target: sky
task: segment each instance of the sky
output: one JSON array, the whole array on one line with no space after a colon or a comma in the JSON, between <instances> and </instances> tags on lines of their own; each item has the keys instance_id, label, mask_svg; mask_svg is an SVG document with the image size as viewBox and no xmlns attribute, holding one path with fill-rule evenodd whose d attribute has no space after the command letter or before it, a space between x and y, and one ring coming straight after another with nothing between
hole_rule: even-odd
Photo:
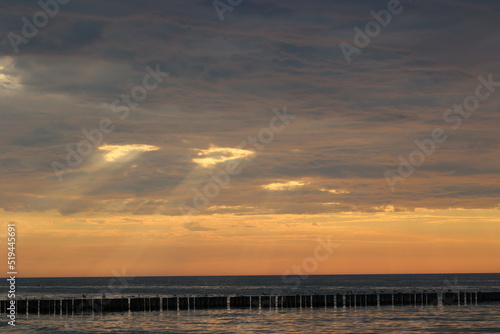
<instances>
[{"instance_id":1,"label":"sky","mask_svg":"<svg viewBox=\"0 0 500 334\"><path fill-rule=\"evenodd\" d=\"M111 276L116 272L137 276L222 275L359 274L499 272L500 244L500 116L500 4L494 0L377 1L298 1L252 0L212 1L52 0L44 10L37 1L2 0L0 14L0 227L4 232L0 256L7 258L7 223L16 223L17 274L24 277Z\"/></svg>"}]
</instances>

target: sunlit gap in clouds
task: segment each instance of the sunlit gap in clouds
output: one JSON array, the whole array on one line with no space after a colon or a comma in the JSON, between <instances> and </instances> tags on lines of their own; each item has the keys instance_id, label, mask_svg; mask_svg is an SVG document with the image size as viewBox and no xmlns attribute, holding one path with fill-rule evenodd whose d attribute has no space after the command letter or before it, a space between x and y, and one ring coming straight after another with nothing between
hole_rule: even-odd
<instances>
[{"instance_id":1,"label":"sunlit gap in clouds","mask_svg":"<svg viewBox=\"0 0 500 334\"><path fill-rule=\"evenodd\" d=\"M104 145L99 147L100 150L109 152L104 155L104 159L109 162L114 162L119 160L122 161L129 160L135 157L139 153L149 151L155 151L159 149L159 147L151 145L131 144L133 145Z\"/></svg>"},{"instance_id":2,"label":"sunlit gap in clouds","mask_svg":"<svg viewBox=\"0 0 500 334\"><path fill-rule=\"evenodd\" d=\"M350 191L342 189L334 189L320 188L319 190L323 192L328 192L334 194L350 194Z\"/></svg>"},{"instance_id":3,"label":"sunlit gap in clouds","mask_svg":"<svg viewBox=\"0 0 500 334\"><path fill-rule=\"evenodd\" d=\"M11 57L0 57L0 89L13 89L18 88L19 84L18 81L15 76L12 75L13 71L13 58Z\"/></svg>"},{"instance_id":4,"label":"sunlit gap in clouds","mask_svg":"<svg viewBox=\"0 0 500 334\"><path fill-rule=\"evenodd\" d=\"M206 168L214 166L217 164L230 160L247 158L255 155L255 152L248 150L241 149L237 148L230 148L218 147L211 145L209 149L197 149L199 158L194 158L193 161L199 165Z\"/></svg>"},{"instance_id":5,"label":"sunlit gap in clouds","mask_svg":"<svg viewBox=\"0 0 500 334\"><path fill-rule=\"evenodd\" d=\"M274 191L279 191L292 190L303 186L307 184L306 182L298 181L287 181L289 182L276 183L272 183L267 185L263 185L262 187L267 190Z\"/></svg>"}]
</instances>

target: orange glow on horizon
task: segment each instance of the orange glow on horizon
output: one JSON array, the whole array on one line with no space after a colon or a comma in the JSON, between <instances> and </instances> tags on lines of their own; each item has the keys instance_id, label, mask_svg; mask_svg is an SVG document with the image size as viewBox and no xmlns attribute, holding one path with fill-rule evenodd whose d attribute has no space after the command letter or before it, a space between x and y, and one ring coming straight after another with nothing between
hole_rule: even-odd
<instances>
[{"instance_id":1,"label":"orange glow on horizon","mask_svg":"<svg viewBox=\"0 0 500 334\"><path fill-rule=\"evenodd\" d=\"M416 212L387 212L374 214L270 215L239 216L235 214L196 216L197 226L203 226L206 230L190 231L182 217L152 216L136 216L131 223L123 223L125 217L96 217L92 219L61 216L53 212L42 215L4 212L5 221L16 221L18 236L17 252L19 277L86 277L113 276L113 271L123 272L128 276L208 276L231 275L282 275L296 268L312 268L306 274L312 275L333 274L408 274L431 273L477 273L500 272L497 256L500 252L499 210L420 210ZM317 260L314 268L305 259L314 259L318 241L329 238L339 246L326 258Z\"/></svg>"}]
</instances>

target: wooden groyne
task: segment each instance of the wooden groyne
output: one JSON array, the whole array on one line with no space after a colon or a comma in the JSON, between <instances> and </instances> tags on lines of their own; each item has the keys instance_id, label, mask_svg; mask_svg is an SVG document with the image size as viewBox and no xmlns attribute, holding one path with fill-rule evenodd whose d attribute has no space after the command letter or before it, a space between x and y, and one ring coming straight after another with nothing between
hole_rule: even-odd
<instances>
[{"instance_id":1,"label":"wooden groyne","mask_svg":"<svg viewBox=\"0 0 500 334\"><path fill-rule=\"evenodd\" d=\"M45 314L53 314L70 315L90 313L123 312L170 311L211 309L259 308L263 309L284 308L346 308L376 306L412 306L455 305L476 305L481 303L500 302L500 292L447 292L443 293L431 292L422 292L402 293L368 293L316 295L295 295L273 296L266 295L256 296L201 296L179 297L150 297L79 299L17 299L15 304L17 314L28 314L32 315ZM11 300L0 300L0 308L2 313L11 313L8 308L11 304Z\"/></svg>"}]
</instances>

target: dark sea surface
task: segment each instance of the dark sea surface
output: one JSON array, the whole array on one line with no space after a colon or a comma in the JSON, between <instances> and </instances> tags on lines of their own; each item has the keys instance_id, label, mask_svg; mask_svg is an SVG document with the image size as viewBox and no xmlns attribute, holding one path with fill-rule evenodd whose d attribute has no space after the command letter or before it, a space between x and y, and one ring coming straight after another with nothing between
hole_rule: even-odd
<instances>
[{"instance_id":1,"label":"dark sea surface","mask_svg":"<svg viewBox=\"0 0 500 334\"><path fill-rule=\"evenodd\" d=\"M0 323L0 332L23 333L500 333L500 303L478 305L414 307L416 306L339 308L205 310L118 313L79 315L30 315L18 316L16 328L7 325L7 318ZM105 294L107 298L124 296L219 295L306 294L327 294L340 292L403 291L423 290L440 292L448 290L481 291L500 291L500 274L440 274L418 275L353 275L291 276L157 277L123 277L118 275L114 277L100 278L18 278L16 284L17 298L62 298L81 297L84 293L87 298L100 297ZM5 278L0 285L5 299L8 290Z\"/></svg>"}]
</instances>

